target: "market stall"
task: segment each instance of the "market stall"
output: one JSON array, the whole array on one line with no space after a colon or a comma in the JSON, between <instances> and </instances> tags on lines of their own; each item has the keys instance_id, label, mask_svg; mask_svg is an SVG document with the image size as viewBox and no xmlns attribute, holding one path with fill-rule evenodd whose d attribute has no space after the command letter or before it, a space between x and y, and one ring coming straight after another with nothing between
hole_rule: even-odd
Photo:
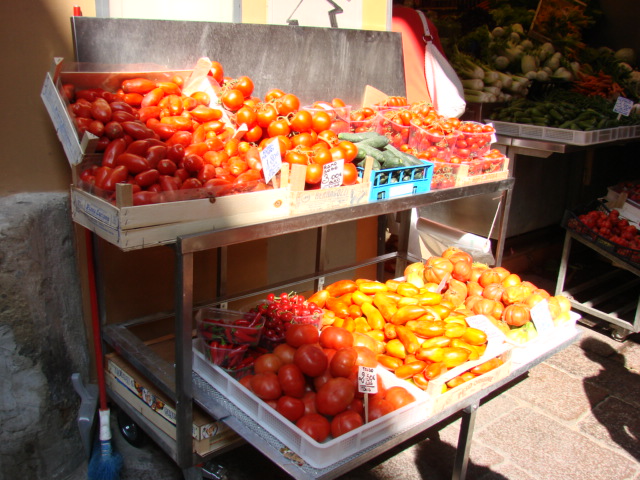
<instances>
[{"instance_id":1,"label":"market stall","mask_svg":"<svg viewBox=\"0 0 640 480\"><path fill-rule=\"evenodd\" d=\"M201 463L239 441L230 430L257 447L294 478L334 478L463 410L465 414L454 478L464 478L475 411L482 399L577 339L576 319L564 297L555 297L500 267L513 186L506 157L490 148L492 129L477 122L466 124L442 117L420 104L416 111L401 103L379 111L372 130L350 130L351 117L324 130L325 142L348 142L365 156L357 179L317 186L303 173L294 162L283 162L273 185L261 178L247 190L208 190L192 181L194 188L163 188L147 181L149 157L168 155L172 138L186 129L165 132L159 125L182 125L183 119L217 122L223 114L235 113L234 127L240 107L225 103L226 88L214 92L219 113L207 105L165 123L162 116L142 124L120 113L131 142L142 152L120 151L109 167L111 137L101 152L98 136L78 135L79 99L94 94L92 104L102 115L105 102L128 111L120 99L131 92L151 102L154 95L181 101L169 109L187 105L177 78L179 71L155 70L170 77L151 79L150 71L66 71L59 62L45 80L43 98L61 139L68 150L76 183L72 186L73 220L94 233L98 275L109 260L103 256L107 244L126 252L156 247L173 249L172 261L166 267L174 272L174 311L110 323L106 302L102 296L100 335L112 351L107 359L110 398L134 419L183 470L185 478L202 478ZM322 314L311 324L289 320L286 332L311 327L317 337L331 328L368 341L363 351L374 363L350 364L349 375L334 375L353 389L353 366L370 368L374 384L357 381L365 402L374 401L378 381L407 393L411 399L369 420L374 408L363 407L363 423L345 432L319 437L284 415L253 379L262 372L250 373L264 355L273 355L275 345L295 345L285 336L248 356L247 373L225 363L259 339L255 335L241 342L227 338L223 356L202 324L218 328L221 322L204 317L195 295L198 253L220 251L212 305L218 307L267 295L291 290L313 281L309 297ZM183 61L200 64L202 53L235 60L241 58L219 39L232 34L235 48L244 49L241 39L269 36L287 44L326 51L321 40L330 38L338 49L364 49L374 40L380 55L397 66L399 38L390 33L166 21L127 20L75 18L72 23L80 62L134 64L144 60L163 65ZM501 197L497 226L496 266L475 266L472 291L472 257L454 248L428 259L411 258L406 249L411 209L486 194ZM247 273L226 271L226 247L308 230L317 230L316 262L313 274L230 295L224 289L227 277ZM385 255L380 237L368 239L377 245L377 256L331 269L324 264L327 226L375 218L384 226L388 213L400 217L400 249ZM344 99L360 108L359 95L368 84L387 90L386 100L401 101L399 68L389 68L386 76L363 55L348 55L350 69L364 69L358 84L350 73L340 80L335 75L346 61L328 54L337 64L330 68L327 83L290 77L294 85L309 85L299 99L309 103L330 97L345 84ZM476 144L478 153L451 172L443 159L456 151L451 136ZM359 278L353 272L363 266L378 265L391 258L396 261L395 279ZM256 75L256 90L264 97L272 88L266 66L257 58L243 57L247 68L264 66ZM186 43L172 52L147 49L155 34L172 35ZM228 143L244 130L222 128L207 140ZM446 342L463 341L448 351L455 359L444 360L446 346L425 346L424 341L438 337ZM274 140L257 137L245 147L268 152ZM116 85L72 83L72 79L95 79L104 73ZM118 167L125 165L136 178L112 178ZM326 412L323 423L345 411L315 404ZM225 310L245 321L255 310ZM167 407L170 425L153 416ZM310 342L300 342L296 351L319 349ZM197 68L183 73L187 90ZM398 111L411 115L408 124L399 123ZM438 334L422 332L419 341L416 336L420 328L437 328ZM303 372L314 385L321 372ZM212 62L208 62L203 77L215 76ZM237 335L244 324L237 324L224 334ZM194 169L182 182L199 177L200 169ZM102 294L109 290L100 277L96 279ZM335 116L345 105L328 104ZM440 131L430 129L426 117L435 120ZM273 51L292 59L289 51L281 47ZM314 363L329 362L322 350ZM453 184L434 183L446 174ZM74 85L74 96L67 96L64 86ZM441 368L427 378L426 366ZM224 82L217 86L236 85L240 77ZM206 38L201 45L191 45L192 38ZM101 101L110 95L124 95L111 102ZM373 306L377 293L387 302ZM188 98L203 98L197 87ZM302 46L295 39L319 40ZM321 71L298 71L319 78ZM266 174L269 158L260 155ZM267 320L259 326L267 339ZM426 111L421 127L414 123ZM416 142L409 148L410 129ZM362 307L353 298L359 290ZM346 123L347 131L334 131Z\"/></svg>"}]
</instances>

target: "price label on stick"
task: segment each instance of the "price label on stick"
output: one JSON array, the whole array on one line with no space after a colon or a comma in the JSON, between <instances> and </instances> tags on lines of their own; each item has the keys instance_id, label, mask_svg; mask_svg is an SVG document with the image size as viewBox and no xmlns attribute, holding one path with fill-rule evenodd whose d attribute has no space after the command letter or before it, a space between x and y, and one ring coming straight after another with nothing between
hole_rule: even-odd
<instances>
[{"instance_id":1,"label":"price label on stick","mask_svg":"<svg viewBox=\"0 0 640 480\"><path fill-rule=\"evenodd\" d=\"M337 160L339 161L330 162L323 165L323 173L321 183L321 188L327 188L338 187L342 185L343 180L343 176L344 160Z\"/></svg>"},{"instance_id":2,"label":"price label on stick","mask_svg":"<svg viewBox=\"0 0 640 480\"><path fill-rule=\"evenodd\" d=\"M279 141L275 140L270 142L260 153L260 159L263 167L263 171L265 179L265 183L269 183L274 176L279 172L282 166L282 161L279 144Z\"/></svg>"},{"instance_id":3,"label":"price label on stick","mask_svg":"<svg viewBox=\"0 0 640 480\"><path fill-rule=\"evenodd\" d=\"M629 116L630 112L633 107L633 101L629 99L619 96L617 99L613 109L614 112L620 115Z\"/></svg>"},{"instance_id":4,"label":"price label on stick","mask_svg":"<svg viewBox=\"0 0 640 480\"><path fill-rule=\"evenodd\" d=\"M359 393L365 393L374 394L378 392L377 385L377 374L375 368L362 366L358 366L358 389Z\"/></svg>"},{"instance_id":5,"label":"price label on stick","mask_svg":"<svg viewBox=\"0 0 640 480\"><path fill-rule=\"evenodd\" d=\"M531 318L537 331L539 335L543 335L544 333L548 332L554 328L554 325L549 307L547 300L542 300L535 305L535 306L531 308Z\"/></svg>"}]
</instances>

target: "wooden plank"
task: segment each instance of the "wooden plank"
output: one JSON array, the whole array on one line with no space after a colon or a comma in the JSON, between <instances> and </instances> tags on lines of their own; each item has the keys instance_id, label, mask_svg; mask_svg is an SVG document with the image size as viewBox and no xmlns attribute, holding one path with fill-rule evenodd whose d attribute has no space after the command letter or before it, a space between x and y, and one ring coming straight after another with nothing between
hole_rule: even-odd
<instances>
[{"instance_id":1,"label":"wooden plank","mask_svg":"<svg viewBox=\"0 0 640 480\"><path fill-rule=\"evenodd\" d=\"M292 26L183 21L82 17L72 17L71 22L77 61L82 62L115 64L154 63L169 68L192 69L200 57L206 56L223 64L227 76L249 75L255 83L255 95L262 98L269 89L278 88L298 95L304 105L317 100L329 100L338 96L351 105L359 106L366 86L370 85L390 95L405 95L401 34L392 32Z\"/></svg>"}]
</instances>

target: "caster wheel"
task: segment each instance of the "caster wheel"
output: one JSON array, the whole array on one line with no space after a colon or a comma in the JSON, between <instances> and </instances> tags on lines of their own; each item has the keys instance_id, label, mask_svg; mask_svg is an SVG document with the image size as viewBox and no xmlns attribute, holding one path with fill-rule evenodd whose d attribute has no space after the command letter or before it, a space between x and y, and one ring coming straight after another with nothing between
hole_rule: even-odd
<instances>
[{"instance_id":1,"label":"caster wheel","mask_svg":"<svg viewBox=\"0 0 640 480\"><path fill-rule=\"evenodd\" d=\"M611 337L615 340L619 342L623 342L626 340L630 333L629 331L622 329L614 329L611 334Z\"/></svg>"},{"instance_id":2,"label":"caster wheel","mask_svg":"<svg viewBox=\"0 0 640 480\"><path fill-rule=\"evenodd\" d=\"M126 413L121 410L119 410L117 414L117 421L120 432L127 442L133 446L138 448L143 446L146 442L147 436L131 418Z\"/></svg>"}]
</instances>

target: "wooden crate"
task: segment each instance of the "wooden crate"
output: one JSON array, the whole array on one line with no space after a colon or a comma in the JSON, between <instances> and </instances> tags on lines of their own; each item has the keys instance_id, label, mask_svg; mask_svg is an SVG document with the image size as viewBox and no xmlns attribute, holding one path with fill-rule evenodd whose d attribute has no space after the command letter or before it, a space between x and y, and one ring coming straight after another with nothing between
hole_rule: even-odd
<instances>
[{"instance_id":1,"label":"wooden crate","mask_svg":"<svg viewBox=\"0 0 640 480\"><path fill-rule=\"evenodd\" d=\"M225 196L213 199L203 199L180 201L138 206L118 206L72 185L71 190L71 208L73 220L124 251L175 242L177 236L241 226L268 221L289 216L289 189L274 189L257 192ZM128 187L124 184L118 187Z\"/></svg>"},{"instance_id":2,"label":"wooden crate","mask_svg":"<svg viewBox=\"0 0 640 480\"><path fill-rule=\"evenodd\" d=\"M370 175L363 176L363 181L354 185L312 190L305 190L305 167L301 165L293 165L290 173L286 164L283 164L281 185L287 185L289 190L289 207L291 216L348 207L368 203L370 194ZM370 172L371 165L369 161L368 166Z\"/></svg>"},{"instance_id":3,"label":"wooden crate","mask_svg":"<svg viewBox=\"0 0 640 480\"><path fill-rule=\"evenodd\" d=\"M434 414L439 412L447 407L468 397L486 388L490 385L506 377L511 373L512 365L511 355L512 349L508 346L497 355L505 362L500 366L488 372L462 384L446 391L443 394L443 387L446 382L476 366L481 364L493 357L488 358L484 357L478 360L468 362L447 372L439 377L429 382L426 392L433 400L431 413Z\"/></svg>"}]
</instances>

